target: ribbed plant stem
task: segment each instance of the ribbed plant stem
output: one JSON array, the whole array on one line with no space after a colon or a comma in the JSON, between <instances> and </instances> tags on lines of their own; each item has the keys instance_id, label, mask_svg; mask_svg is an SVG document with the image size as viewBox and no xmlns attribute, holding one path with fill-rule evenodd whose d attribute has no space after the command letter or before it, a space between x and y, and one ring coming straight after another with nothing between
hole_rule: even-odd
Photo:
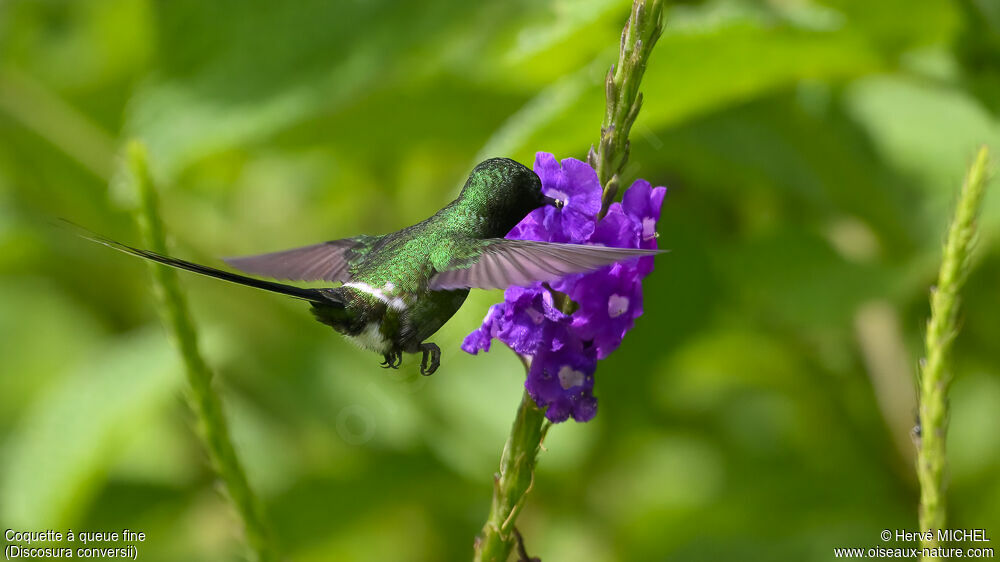
<instances>
[{"instance_id":1,"label":"ribbed plant stem","mask_svg":"<svg viewBox=\"0 0 1000 562\"><path fill-rule=\"evenodd\" d=\"M629 19L622 33L618 60L610 69L605 81L606 99L606 110L597 145L591 147L587 160L596 171L603 188L601 218L618 194L620 178L628 159L630 147L629 134L642 105L642 95L638 90L653 48L662 31L663 0L636 0L633 4Z\"/></svg>"},{"instance_id":2,"label":"ribbed plant stem","mask_svg":"<svg viewBox=\"0 0 1000 562\"><path fill-rule=\"evenodd\" d=\"M532 485L534 470L540 445L548 427L542 410L537 407L526 391L523 396L502 455L499 473L494 476L494 493L488 519L476 544L474 561L479 562L503 562L507 560L516 541L514 523Z\"/></svg>"},{"instance_id":3,"label":"ribbed plant stem","mask_svg":"<svg viewBox=\"0 0 1000 562\"><path fill-rule=\"evenodd\" d=\"M617 194L619 176L627 161L629 148L628 135L641 106L639 87L650 53L662 30L663 0L635 0L627 23L623 31L618 61L609 72L606 84L606 111L597 148L592 147L587 160L596 170L603 189L601 218ZM525 390L502 456L500 470L495 476L493 499L488 519L476 541L474 562L506 562L518 538L513 526L532 486L537 455L548 426L544 413ZM556 301L564 313L571 314L573 303L569 298L556 293ZM526 370L530 364L525 360Z\"/></svg>"},{"instance_id":4,"label":"ribbed plant stem","mask_svg":"<svg viewBox=\"0 0 1000 562\"><path fill-rule=\"evenodd\" d=\"M966 176L946 241L937 284L931 295L931 314L925 337L925 358L920 373L920 403L919 410L921 430L917 462L917 472L921 490L920 499L919 522L922 531L933 531L931 540L922 539L922 548L931 548L937 545L937 530L946 527L946 438L948 419L947 395L951 380L948 368L952 343L958 331L957 320L960 293L969 269L969 258L976 228L976 219L985 187L989 162L987 147L982 147ZM937 560L935 556L923 560Z\"/></svg>"},{"instance_id":5,"label":"ribbed plant stem","mask_svg":"<svg viewBox=\"0 0 1000 562\"><path fill-rule=\"evenodd\" d=\"M277 561L279 557L260 505L253 493L232 442L220 397L213 386L213 374L200 353L196 331L174 269L153 263L152 272L165 322L177 345L185 363L189 388L188 397L198 422L198 427L213 466L224 483L235 508L244 525L246 538L258 562ZM127 148L127 158L130 172L139 194L139 222L147 246L154 252L167 254L166 238L158 207L158 198L148 170L145 146L133 140Z\"/></svg>"}]
</instances>

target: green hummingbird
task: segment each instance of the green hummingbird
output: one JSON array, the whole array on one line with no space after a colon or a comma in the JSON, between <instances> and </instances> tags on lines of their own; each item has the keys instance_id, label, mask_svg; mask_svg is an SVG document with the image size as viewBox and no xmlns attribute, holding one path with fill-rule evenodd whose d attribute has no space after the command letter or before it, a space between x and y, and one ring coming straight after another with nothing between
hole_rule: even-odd
<instances>
[{"instance_id":1,"label":"green hummingbird","mask_svg":"<svg viewBox=\"0 0 1000 562\"><path fill-rule=\"evenodd\" d=\"M543 195L539 177L530 169L508 158L491 158L475 166L457 198L425 221L388 234L355 236L272 253L223 259L231 266L246 273L283 280L342 282L340 286L329 288L305 288L250 277L154 253L88 233L84 237L123 252L169 266L307 301L316 320L331 327L363 348L382 354L384 368L399 368L403 353L422 353L421 374L430 375L440 366L440 348L427 340L462 306L471 288L494 289L552 281L569 274L587 272L618 261L659 253L655 250L555 243L502 238L530 212L547 204L562 208L564 202Z\"/></svg>"}]
</instances>

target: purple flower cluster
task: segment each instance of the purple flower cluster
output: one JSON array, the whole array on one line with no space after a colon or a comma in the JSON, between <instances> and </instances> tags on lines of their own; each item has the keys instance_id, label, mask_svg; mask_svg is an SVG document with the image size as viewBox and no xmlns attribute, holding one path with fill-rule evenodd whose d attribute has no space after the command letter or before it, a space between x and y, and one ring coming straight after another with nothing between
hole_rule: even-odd
<instances>
[{"instance_id":1,"label":"purple flower cluster","mask_svg":"<svg viewBox=\"0 0 1000 562\"><path fill-rule=\"evenodd\" d=\"M571 416L578 422L589 421L596 413L597 401L593 394L593 377L597 361L607 356L619 346L625 334L643 312L641 280L653 270L652 256L614 264L590 273L569 276L552 283L552 288L569 296L580 307L571 314L565 314L554 305L552 293L539 283L526 287L511 287L505 290L505 301L491 307L481 327L467 336L461 347L468 352L488 351L493 337L504 342L519 354L532 357L525 388L551 421L562 422ZM602 191L596 172L585 162L570 158L558 162L552 154L539 152L533 168L541 179L543 193L566 202L562 209L547 206L534 210L508 234L506 238L651 249L657 248L655 227L666 190L662 187L653 188L645 179L634 182L625 193L621 203L612 203L604 217L598 221Z\"/></svg>"}]
</instances>

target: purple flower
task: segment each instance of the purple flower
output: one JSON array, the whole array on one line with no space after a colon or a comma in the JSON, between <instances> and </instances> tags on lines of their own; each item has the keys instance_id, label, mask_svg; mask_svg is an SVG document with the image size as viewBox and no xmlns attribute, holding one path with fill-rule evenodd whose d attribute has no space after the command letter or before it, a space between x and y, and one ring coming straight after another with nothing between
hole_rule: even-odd
<instances>
[{"instance_id":1,"label":"purple flower","mask_svg":"<svg viewBox=\"0 0 1000 562\"><path fill-rule=\"evenodd\" d=\"M653 270L653 257L645 257L614 264L586 274L571 275L552 283L552 288L569 296L580 307L569 316L555 307L551 292L539 283L526 287L511 287L506 290L504 301L491 307L481 327L467 336L461 347L470 354L489 350L492 339L500 339L519 354L532 357L525 385L533 400L545 410L546 417L553 422L562 422L570 417L579 422L588 421L596 414L597 402L592 393L597 361L614 351L642 313L642 279ZM547 206L533 211L508 234L507 238L650 249L657 247L655 227L666 190L662 187L653 188L646 180L638 180L624 193L622 203L613 203L599 222L602 190L595 171L586 163L570 158L559 162L549 153L536 154L534 169L541 179L543 193L566 202L562 210Z\"/></svg>"},{"instance_id":2,"label":"purple flower","mask_svg":"<svg viewBox=\"0 0 1000 562\"><path fill-rule=\"evenodd\" d=\"M624 193L622 205L625 212L639 227L639 247L649 249L657 248L656 241L657 235L655 226L660 217L662 203L666 194L666 187L651 188L649 181L639 179ZM653 269L653 257L646 257L638 260L642 276L648 275Z\"/></svg>"},{"instance_id":3,"label":"purple flower","mask_svg":"<svg viewBox=\"0 0 1000 562\"><path fill-rule=\"evenodd\" d=\"M541 179L543 194L565 202L562 210L547 205L532 212L508 234L508 238L561 242L576 242L586 240L594 231L596 218L601 206L601 187L596 173L587 163L571 158L564 159L561 164L550 154L539 152L536 156L534 169Z\"/></svg>"},{"instance_id":4,"label":"purple flower","mask_svg":"<svg viewBox=\"0 0 1000 562\"><path fill-rule=\"evenodd\" d=\"M571 318L554 307L551 293L536 283L531 288L512 286L505 290L505 301L491 307L481 327L467 336L462 345L462 349L469 353L474 354L480 350L489 351L491 340L495 338L505 342L516 352L525 355L534 355L543 344L551 340L553 328L558 325L569 325Z\"/></svg>"},{"instance_id":5,"label":"purple flower","mask_svg":"<svg viewBox=\"0 0 1000 562\"><path fill-rule=\"evenodd\" d=\"M538 406L546 408L545 415L551 422L563 422L571 416L578 422L588 421L596 414L597 401L592 394L594 381L593 376L597 360L592 350L584 347L580 339L567 333L562 339L554 338L552 348L541 349L533 358L526 381L526 389Z\"/></svg>"}]
</instances>

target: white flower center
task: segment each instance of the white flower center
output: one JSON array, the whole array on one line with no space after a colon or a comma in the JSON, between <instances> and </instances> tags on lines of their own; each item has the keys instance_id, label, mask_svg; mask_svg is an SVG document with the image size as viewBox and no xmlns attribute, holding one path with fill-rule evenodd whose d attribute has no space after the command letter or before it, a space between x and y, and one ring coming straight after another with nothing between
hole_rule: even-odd
<instances>
[{"instance_id":1,"label":"white flower center","mask_svg":"<svg viewBox=\"0 0 1000 562\"><path fill-rule=\"evenodd\" d=\"M558 200L563 202L563 208L569 205L569 195L559 190L553 189L550 196Z\"/></svg>"},{"instance_id":2,"label":"white flower center","mask_svg":"<svg viewBox=\"0 0 1000 562\"><path fill-rule=\"evenodd\" d=\"M540 311L533 307L525 309L526 313L536 325L541 324L544 319L544 314Z\"/></svg>"},{"instance_id":3,"label":"white flower center","mask_svg":"<svg viewBox=\"0 0 1000 562\"><path fill-rule=\"evenodd\" d=\"M643 240L649 240L656 237L656 233L655 229L656 221L653 217L647 217L642 220L642 234Z\"/></svg>"},{"instance_id":4,"label":"white flower center","mask_svg":"<svg viewBox=\"0 0 1000 562\"><path fill-rule=\"evenodd\" d=\"M585 377L584 373L573 369L568 365L561 368L558 373L558 378L561 386L564 390L576 386L582 385Z\"/></svg>"},{"instance_id":5,"label":"white flower center","mask_svg":"<svg viewBox=\"0 0 1000 562\"><path fill-rule=\"evenodd\" d=\"M612 294L608 300L608 313L611 318L616 318L627 312L629 305L629 298L616 294Z\"/></svg>"}]
</instances>

